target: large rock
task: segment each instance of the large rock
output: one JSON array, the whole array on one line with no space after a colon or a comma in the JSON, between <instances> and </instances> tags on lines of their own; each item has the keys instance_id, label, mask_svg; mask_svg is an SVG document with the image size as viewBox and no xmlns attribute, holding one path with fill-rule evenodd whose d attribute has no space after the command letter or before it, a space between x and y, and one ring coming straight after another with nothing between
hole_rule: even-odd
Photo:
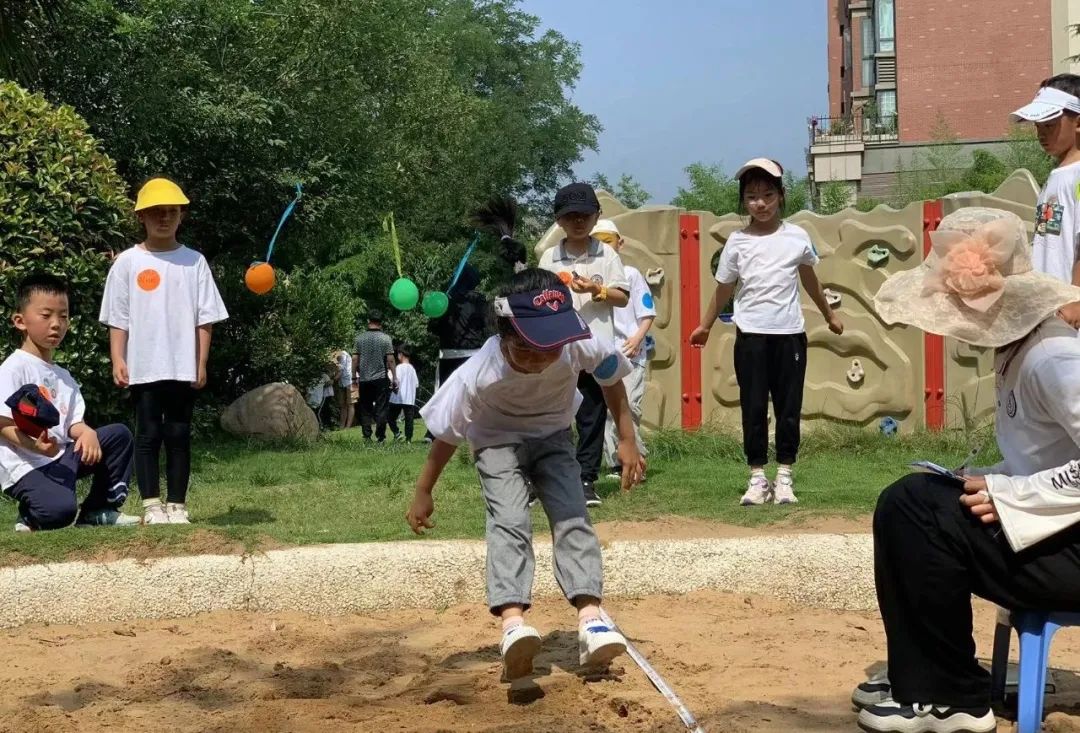
<instances>
[{"instance_id":1,"label":"large rock","mask_svg":"<svg viewBox=\"0 0 1080 733\"><path fill-rule=\"evenodd\" d=\"M236 436L278 439L286 438L308 440L315 440L319 433L319 425L315 414L299 391L291 385L284 383L271 383L259 387L243 395L226 408L221 417L221 425L224 430Z\"/></svg>"}]
</instances>

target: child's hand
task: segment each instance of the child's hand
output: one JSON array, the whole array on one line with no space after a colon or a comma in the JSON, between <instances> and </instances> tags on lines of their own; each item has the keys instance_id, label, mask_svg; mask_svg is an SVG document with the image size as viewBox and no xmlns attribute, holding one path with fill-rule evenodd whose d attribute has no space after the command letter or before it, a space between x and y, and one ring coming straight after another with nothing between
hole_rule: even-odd
<instances>
[{"instance_id":1,"label":"child's hand","mask_svg":"<svg viewBox=\"0 0 1080 733\"><path fill-rule=\"evenodd\" d=\"M113 366L113 376L114 382L118 387L125 388L129 386L129 378L127 365L125 360L119 359L121 360L115 360Z\"/></svg>"},{"instance_id":2,"label":"child's hand","mask_svg":"<svg viewBox=\"0 0 1080 733\"><path fill-rule=\"evenodd\" d=\"M834 313L831 313L827 319L829 330L835 334L840 335L845 331L843 324L839 317Z\"/></svg>"},{"instance_id":3,"label":"child's hand","mask_svg":"<svg viewBox=\"0 0 1080 733\"><path fill-rule=\"evenodd\" d=\"M584 278L579 275L574 275L570 283L571 289L576 293L596 295L600 292L600 285L589 279Z\"/></svg>"},{"instance_id":4,"label":"child's hand","mask_svg":"<svg viewBox=\"0 0 1080 733\"><path fill-rule=\"evenodd\" d=\"M1060 318L1074 328L1080 328L1080 302L1074 302L1063 306L1057 313Z\"/></svg>"},{"instance_id":5,"label":"child's hand","mask_svg":"<svg viewBox=\"0 0 1080 733\"><path fill-rule=\"evenodd\" d=\"M207 380L207 375L205 366L199 366L197 373L197 377L195 381L191 383L193 388L196 390L200 390L205 387Z\"/></svg>"},{"instance_id":6,"label":"child's hand","mask_svg":"<svg viewBox=\"0 0 1080 733\"><path fill-rule=\"evenodd\" d=\"M82 463L91 466L96 465L100 460L102 456L102 452L99 440L96 431L88 428L81 432L75 442L74 449L79 455Z\"/></svg>"},{"instance_id":7,"label":"child's hand","mask_svg":"<svg viewBox=\"0 0 1080 733\"><path fill-rule=\"evenodd\" d=\"M994 504L987 491L987 484L985 478L981 476L966 478L964 482L965 495L960 497L960 502L969 509L972 515L978 517L983 523L988 524L998 522Z\"/></svg>"},{"instance_id":8,"label":"child's hand","mask_svg":"<svg viewBox=\"0 0 1080 733\"><path fill-rule=\"evenodd\" d=\"M424 535L423 529L426 528L430 529L435 527L435 523L430 518L434 511L434 502L431 494L423 491L416 491L413 501L406 515L406 519L413 532L419 535Z\"/></svg>"},{"instance_id":9,"label":"child's hand","mask_svg":"<svg viewBox=\"0 0 1080 733\"><path fill-rule=\"evenodd\" d=\"M50 438L48 432L44 431L34 442L34 450L40 454L50 458L59 454L59 447L58 443Z\"/></svg>"},{"instance_id":10,"label":"child's hand","mask_svg":"<svg viewBox=\"0 0 1080 733\"><path fill-rule=\"evenodd\" d=\"M644 458L640 454L634 440L632 438L625 440L620 440L617 450L619 462L622 467L621 490L628 493L635 484L639 483L646 466Z\"/></svg>"},{"instance_id":11,"label":"child's hand","mask_svg":"<svg viewBox=\"0 0 1080 733\"><path fill-rule=\"evenodd\" d=\"M689 341L691 346L697 348L703 348L707 343L711 330L700 325L690 334Z\"/></svg>"}]
</instances>

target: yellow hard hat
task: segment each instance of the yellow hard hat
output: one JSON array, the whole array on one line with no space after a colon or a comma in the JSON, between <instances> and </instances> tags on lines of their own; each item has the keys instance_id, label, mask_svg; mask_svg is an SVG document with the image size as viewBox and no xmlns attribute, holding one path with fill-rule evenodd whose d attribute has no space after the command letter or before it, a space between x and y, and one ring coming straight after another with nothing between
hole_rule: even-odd
<instances>
[{"instance_id":1,"label":"yellow hard hat","mask_svg":"<svg viewBox=\"0 0 1080 733\"><path fill-rule=\"evenodd\" d=\"M174 205L183 206L188 205L190 202L178 185L166 178L155 178L150 180L142 187L138 193L135 209L136 212L156 206Z\"/></svg>"}]
</instances>

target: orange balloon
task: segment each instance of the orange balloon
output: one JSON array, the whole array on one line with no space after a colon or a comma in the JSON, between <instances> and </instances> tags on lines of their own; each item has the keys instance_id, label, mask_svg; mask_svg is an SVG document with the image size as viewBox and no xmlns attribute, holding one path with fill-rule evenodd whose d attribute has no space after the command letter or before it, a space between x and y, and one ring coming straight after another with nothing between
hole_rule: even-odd
<instances>
[{"instance_id":1,"label":"orange balloon","mask_svg":"<svg viewBox=\"0 0 1080 733\"><path fill-rule=\"evenodd\" d=\"M567 271L561 271L557 274L559 278L563 284L568 286L572 283L573 278L571 273Z\"/></svg>"},{"instance_id":2,"label":"orange balloon","mask_svg":"<svg viewBox=\"0 0 1080 733\"><path fill-rule=\"evenodd\" d=\"M251 265L246 272L245 277L245 284L250 291L258 295L264 295L269 292L274 287L275 281L275 272L273 268L269 263L259 262Z\"/></svg>"}]
</instances>

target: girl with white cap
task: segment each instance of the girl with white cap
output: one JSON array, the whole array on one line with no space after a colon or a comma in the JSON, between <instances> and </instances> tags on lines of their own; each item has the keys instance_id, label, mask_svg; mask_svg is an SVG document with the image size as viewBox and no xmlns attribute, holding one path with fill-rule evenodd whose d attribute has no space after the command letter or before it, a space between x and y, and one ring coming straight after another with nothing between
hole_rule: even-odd
<instances>
[{"instance_id":1,"label":"girl with white cap","mask_svg":"<svg viewBox=\"0 0 1080 733\"><path fill-rule=\"evenodd\" d=\"M886 324L902 323L977 346L995 348L997 411L994 431L1004 462L988 469L970 469L963 478L913 473L883 490L873 520L877 596L887 638L888 673L860 684L852 699L862 709L858 721L862 730L913 733L988 733L997 729L990 707L990 675L978 665L972 633L972 593L1008 609L1080 610L1080 395L1080 348L1075 329L1055 314L1063 305L1080 300L1080 289L1034 270L1024 223L1015 214L995 209L965 208L947 216L932 236L933 250L922 266L891 276L875 296L875 308Z\"/></svg>"},{"instance_id":2,"label":"girl with white cap","mask_svg":"<svg viewBox=\"0 0 1080 733\"><path fill-rule=\"evenodd\" d=\"M833 332L841 335L844 326L829 305L813 268L820 260L807 231L781 218L784 205L783 169L776 161L756 157L738 170L740 207L751 217L748 226L730 236L722 251L716 275L717 285L712 301L690 338L691 346L704 347L723 307L735 292L734 321L737 327L734 362L740 393L744 449L751 472L748 486L740 502L744 505L762 505L771 499L779 504L796 503L792 473L800 442L800 422L807 353L807 339L799 295L800 280ZM768 403L771 394L776 420L776 455L779 466L774 485L768 481L764 468L768 459Z\"/></svg>"}]
</instances>

